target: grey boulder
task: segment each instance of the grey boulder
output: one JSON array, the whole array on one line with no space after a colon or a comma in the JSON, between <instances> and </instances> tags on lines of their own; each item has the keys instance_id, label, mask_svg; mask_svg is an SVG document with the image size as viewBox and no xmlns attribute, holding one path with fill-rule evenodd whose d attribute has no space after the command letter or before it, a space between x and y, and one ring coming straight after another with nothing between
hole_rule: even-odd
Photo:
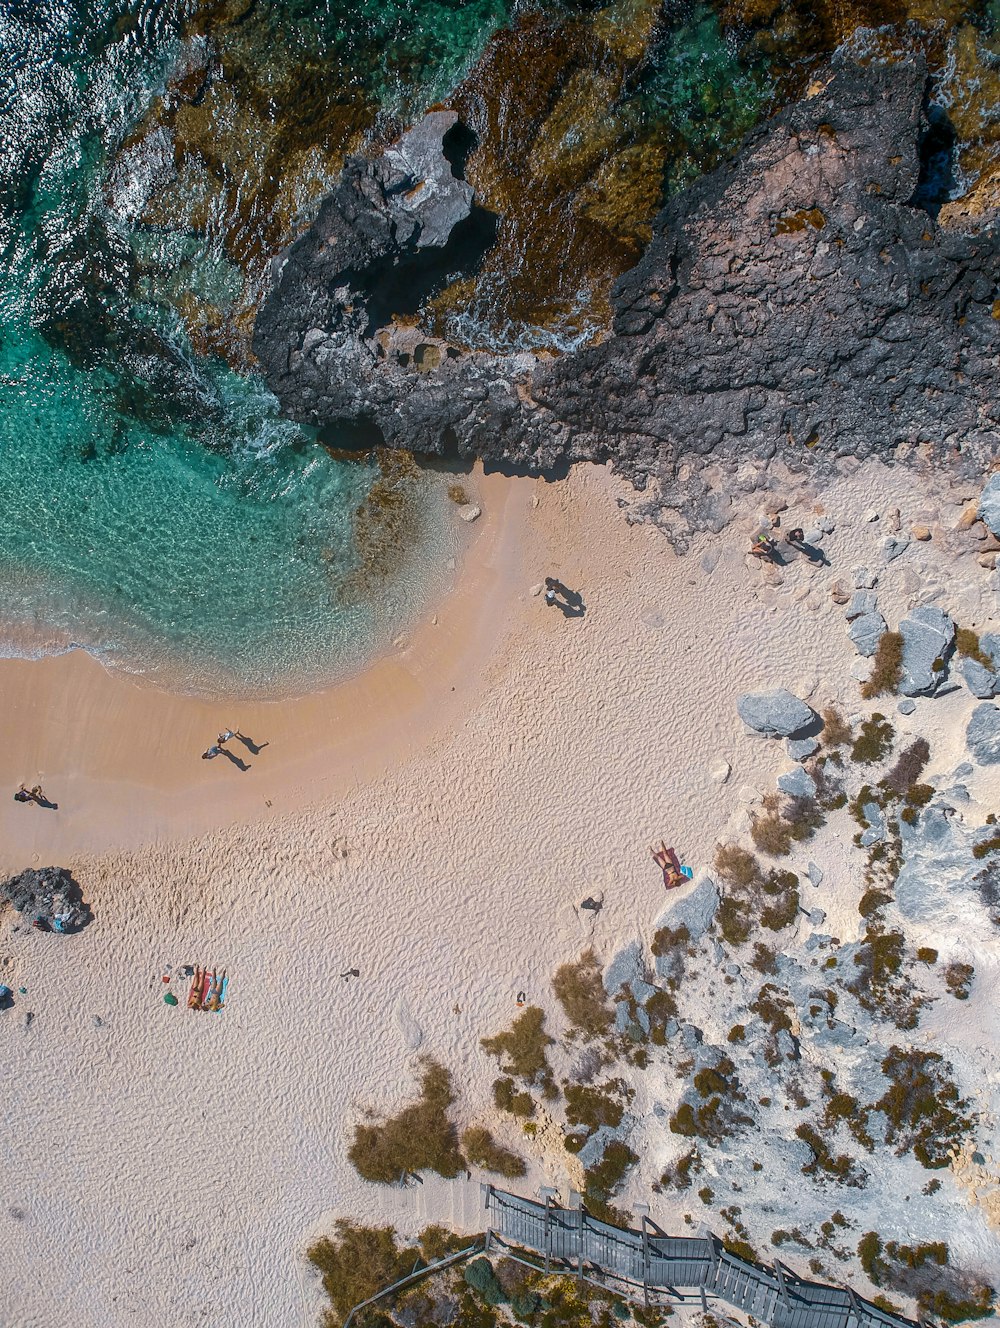
<instances>
[{"instance_id":1,"label":"grey boulder","mask_svg":"<svg viewBox=\"0 0 1000 1328\"><path fill-rule=\"evenodd\" d=\"M1000 707L990 702L985 702L974 709L966 731L966 742L973 759L981 766L1000 764Z\"/></svg>"},{"instance_id":2,"label":"grey boulder","mask_svg":"<svg viewBox=\"0 0 1000 1328\"><path fill-rule=\"evenodd\" d=\"M964 658L961 663L961 672L969 691L976 697L980 699L989 699L996 694L998 683L998 674L982 666L978 661L968 658Z\"/></svg>"},{"instance_id":3,"label":"grey boulder","mask_svg":"<svg viewBox=\"0 0 1000 1328\"><path fill-rule=\"evenodd\" d=\"M994 535L1000 537L1000 471L991 476L982 493L979 508L979 515Z\"/></svg>"},{"instance_id":4,"label":"grey boulder","mask_svg":"<svg viewBox=\"0 0 1000 1328\"><path fill-rule=\"evenodd\" d=\"M819 741L815 738L809 737L800 739L787 739L786 744L786 751L790 759L797 761L803 761L816 753L819 748Z\"/></svg>"},{"instance_id":5,"label":"grey boulder","mask_svg":"<svg viewBox=\"0 0 1000 1328\"><path fill-rule=\"evenodd\" d=\"M940 609L929 604L914 609L900 624L899 630L903 638L902 661L902 674L899 690L906 696L934 693L944 677L944 664L953 645L955 633L955 622ZM934 667L940 661L939 668Z\"/></svg>"},{"instance_id":6,"label":"grey boulder","mask_svg":"<svg viewBox=\"0 0 1000 1328\"><path fill-rule=\"evenodd\" d=\"M875 611L863 615L854 619L849 630L849 636L859 653L866 658L874 655L877 649L879 641L887 629L887 624L881 614Z\"/></svg>"},{"instance_id":7,"label":"grey boulder","mask_svg":"<svg viewBox=\"0 0 1000 1328\"><path fill-rule=\"evenodd\" d=\"M814 797L816 790L815 782L810 774L800 765L779 776L777 780L777 788L785 793L795 797Z\"/></svg>"},{"instance_id":8,"label":"grey boulder","mask_svg":"<svg viewBox=\"0 0 1000 1328\"><path fill-rule=\"evenodd\" d=\"M845 611L845 615L848 621L852 621L857 618L874 613L877 607L877 595L871 590L859 589L853 594Z\"/></svg>"},{"instance_id":9,"label":"grey boulder","mask_svg":"<svg viewBox=\"0 0 1000 1328\"><path fill-rule=\"evenodd\" d=\"M742 695L737 702L737 709L740 717L747 726L756 732L769 737L790 737L800 734L814 725L819 726L819 717L809 705L785 689L780 688L772 691Z\"/></svg>"}]
</instances>

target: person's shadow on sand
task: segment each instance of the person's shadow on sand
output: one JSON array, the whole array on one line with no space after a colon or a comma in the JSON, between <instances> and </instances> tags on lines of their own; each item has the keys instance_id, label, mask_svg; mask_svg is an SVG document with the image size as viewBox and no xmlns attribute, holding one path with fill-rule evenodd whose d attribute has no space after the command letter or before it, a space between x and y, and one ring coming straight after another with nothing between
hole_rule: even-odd
<instances>
[{"instance_id":1,"label":"person's shadow on sand","mask_svg":"<svg viewBox=\"0 0 1000 1328\"><path fill-rule=\"evenodd\" d=\"M219 750L227 759L241 770L245 772L249 770L250 766L240 758L224 747Z\"/></svg>"},{"instance_id":2,"label":"person's shadow on sand","mask_svg":"<svg viewBox=\"0 0 1000 1328\"><path fill-rule=\"evenodd\" d=\"M234 736L248 749L251 754L258 755L265 747L269 745L269 741L259 744L255 743L252 739L238 731Z\"/></svg>"},{"instance_id":3,"label":"person's shadow on sand","mask_svg":"<svg viewBox=\"0 0 1000 1328\"><path fill-rule=\"evenodd\" d=\"M556 604L567 618L584 616L587 608L579 592L562 587L562 598L554 600Z\"/></svg>"}]
</instances>

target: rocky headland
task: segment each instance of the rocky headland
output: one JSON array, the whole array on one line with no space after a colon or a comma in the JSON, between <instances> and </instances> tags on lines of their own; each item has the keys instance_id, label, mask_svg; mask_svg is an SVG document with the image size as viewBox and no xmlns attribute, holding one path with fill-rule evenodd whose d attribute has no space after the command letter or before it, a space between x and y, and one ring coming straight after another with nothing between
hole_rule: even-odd
<instances>
[{"instance_id":1,"label":"rocky headland","mask_svg":"<svg viewBox=\"0 0 1000 1328\"><path fill-rule=\"evenodd\" d=\"M809 457L947 455L974 471L995 454L1000 424L994 393L1000 253L995 216L938 225L941 119L927 107L927 70L921 59L863 63L838 55L811 83L805 96L749 137L738 157L673 198L656 218L652 240L642 260L616 282L612 295L613 323L602 341L576 353L495 353L453 345L421 330L420 303L457 276L472 277L490 243L491 223L461 176L469 147L454 113L433 113L380 158L351 157L312 227L276 261L274 287L257 316L253 347L286 414L307 424L361 424L386 445L541 470L577 460L609 461L647 495L643 515L658 521L667 508L684 506L689 527L722 524L705 465L781 455L793 465Z\"/></svg>"}]
</instances>

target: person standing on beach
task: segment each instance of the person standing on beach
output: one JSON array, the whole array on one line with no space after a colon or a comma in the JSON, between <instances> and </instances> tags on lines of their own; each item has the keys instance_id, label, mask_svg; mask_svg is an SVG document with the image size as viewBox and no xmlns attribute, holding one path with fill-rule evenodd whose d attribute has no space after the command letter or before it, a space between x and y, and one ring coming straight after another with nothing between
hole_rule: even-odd
<instances>
[{"instance_id":1,"label":"person standing on beach","mask_svg":"<svg viewBox=\"0 0 1000 1328\"><path fill-rule=\"evenodd\" d=\"M217 745L211 745L202 755L202 759L212 759L221 754L221 747Z\"/></svg>"},{"instance_id":2,"label":"person standing on beach","mask_svg":"<svg viewBox=\"0 0 1000 1328\"><path fill-rule=\"evenodd\" d=\"M233 739L235 733L231 729L227 729L217 737L217 744L220 748L227 742Z\"/></svg>"}]
</instances>

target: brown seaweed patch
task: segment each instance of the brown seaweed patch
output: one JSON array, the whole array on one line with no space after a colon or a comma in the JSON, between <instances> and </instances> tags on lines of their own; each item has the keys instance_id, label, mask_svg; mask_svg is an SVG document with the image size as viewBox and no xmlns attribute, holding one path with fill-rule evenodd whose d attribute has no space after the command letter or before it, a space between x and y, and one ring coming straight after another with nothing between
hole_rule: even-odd
<instances>
[{"instance_id":1,"label":"brown seaweed patch","mask_svg":"<svg viewBox=\"0 0 1000 1328\"><path fill-rule=\"evenodd\" d=\"M778 235L796 233L804 231L809 226L816 230L822 229L826 223L825 215L817 206L809 209L800 209L792 213L785 214L775 220L772 226L772 235Z\"/></svg>"},{"instance_id":2,"label":"brown seaweed patch","mask_svg":"<svg viewBox=\"0 0 1000 1328\"><path fill-rule=\"evenodd\" d=\"M378 466L379 474L354 514L353 529L356 564L346 576L332 576L340 603L346 607L369 599L403 568L420 532L420 510L417 491L421 472L412 454L406 451L380 448L364 456ZM329 447L327 451L337 460L358 462L359 454Z\"/></svg>"},{"instance_id":3,"label":"brown seaweed patch","mask_svg":"<svg viewBox=\"0 0 1000 1328\"><path fill-rule=\"evenodd\" d=\"M664 153L639 140L630 115L617 108L653 29L648 5L634 3L618 6L615 18L561 20L540 14L522 15L512 27L496 32L475 70L447 101L478 138L466 171L481 204L499 217L496 239L484 261L473 297L482 318L500 332L506 326L560 327L565 331L593 323L595 308L607 312L607 296L614 279L638 260L661 195ZM449 316L469 308L469 285L464 281L458 289L447 288L426 310L427 323L437 336L456 338ZM628 40L624 31L632 19L638 25Z\"/></svg>"}]
</instances>

